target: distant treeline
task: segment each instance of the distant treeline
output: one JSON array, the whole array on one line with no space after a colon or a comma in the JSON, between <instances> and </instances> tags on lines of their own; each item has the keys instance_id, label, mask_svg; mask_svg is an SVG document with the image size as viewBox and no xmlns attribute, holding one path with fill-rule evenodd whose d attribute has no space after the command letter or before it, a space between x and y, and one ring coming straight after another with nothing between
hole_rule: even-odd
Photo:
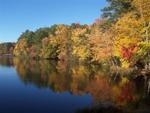
<instances>
[{"instance_id":1,"label":"distant treeline","mask_svg":"<svg viewBox=\"0 0 150 113\"><path fill-rule=\"evenodd\" d=\"M1 43L0 46L0 55L9 54L13 54L14 46L15 48L15 43L7 42L9 43Z\"/></svg>"}]
</instances>

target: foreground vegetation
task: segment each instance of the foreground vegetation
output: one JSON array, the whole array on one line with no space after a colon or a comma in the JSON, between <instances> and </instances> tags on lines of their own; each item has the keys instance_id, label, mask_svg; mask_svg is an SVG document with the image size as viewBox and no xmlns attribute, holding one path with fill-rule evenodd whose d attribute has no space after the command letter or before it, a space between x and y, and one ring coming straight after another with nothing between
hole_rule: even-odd
<instances>
[{"instance_id":1,"label":"foreground vegetation","mask_svg":"<svg viewBox=\"0 0 150 113\"><path fill-rule=\"evenodd\" d=\"M38 59L40 58L49 59L58 59L63 61L74 60L81 62L99 63L103 63L111 65L118 66L125 68L133 67L142 68L149 70L150 68L150 10L149 5L150 7L150 0L106 0L109 2L109 6L104 8L102 18L98 19L91 25L81 25L77 23L70 25L54 25L50 27L45 28L41 28L35 31L35 32L27 30L20 36L12 53L16 56L21 56Z\"/></svg>"}]
</instances>

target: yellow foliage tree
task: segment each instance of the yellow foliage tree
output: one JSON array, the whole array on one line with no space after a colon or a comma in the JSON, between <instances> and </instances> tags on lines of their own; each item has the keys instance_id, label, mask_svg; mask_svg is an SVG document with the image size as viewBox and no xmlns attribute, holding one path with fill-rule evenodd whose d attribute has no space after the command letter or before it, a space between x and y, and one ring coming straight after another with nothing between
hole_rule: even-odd
<instances>
[{"instance_id":1,"label":"yellow foliage tree","mask_svg":"<svg viewBox=\"0 0 150 113\"><path fill-rule=\"evenodd\" d=\"M120 57L122 62L122 66L127 68L132 61L131 59L132 59L138 48L139 42L141 42L143 40L141 35L142 27L142 22L141 22L142 20L136 16L134 12L129 12L131 13L125 14L122 18L121 17L115 25L113 25L113 30L115 34L115 42L114 51L114 55Z\"/></svg>"},{"instance_id":2,"label":"yellow foliage tree","mask_svg":"<svg viewBox=\"0 0 150 113\"><path fill-rule=\"evenodd\" d=\"M72 44L73 48L72 46L73 50L72 55L78 58L80 59L78 60L87 60L89 58L90 54L89 45L88 41L88 37L87 32L88 28L75 28L77 29L73 29L72 32L71 41L72 39Z\"/></svg>"}]
</instances>

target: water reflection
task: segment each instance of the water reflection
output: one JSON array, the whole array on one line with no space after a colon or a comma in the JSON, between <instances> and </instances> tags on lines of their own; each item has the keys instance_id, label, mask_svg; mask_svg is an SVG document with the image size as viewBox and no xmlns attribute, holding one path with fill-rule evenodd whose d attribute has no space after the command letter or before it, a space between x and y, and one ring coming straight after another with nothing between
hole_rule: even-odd
<instances>
[{"instance_id":1,"label":"water reflection","mask_svg":"<svg viewBox=\"0 0 150 113\"><path fill-rule=\"evenodd\" d=\"M12 58L1 58L0 56L0 66L6 67L10 67L14 66Z\"/></svg>"},{"instance_id":2,"label":"water reflection","mask_svg":"<svg viewBox=\"0 0 150 113\"><path fill-rule=\"evenodd\" d=\"M99 112L106 113L117 113L126 112L139 113L150 112L149 105L150 107L150 98L149 94L150 88L150 78L147 76L140 76L131 79L126 77L126 75L122 75L114 73L110 73L107 68L103 68L98 66L76 64L63 62L58 62L43 60L38 61L34 60L27 60L14 58L12 59L2 59L1 57L0 61L0 65L3 66L14 66L20 78L24 83L25 84L31 84L39 88L49 88L55 92L60 93L60 94L64 92L69 92L74 95L82 95L87 94L87 93L91 95L93 99L93 108L87 108L78 110L77 112L82 113L91 113L89 112L95 113ZM108 112L111 111L113 112Z\"/></svg>"}]
</instances>

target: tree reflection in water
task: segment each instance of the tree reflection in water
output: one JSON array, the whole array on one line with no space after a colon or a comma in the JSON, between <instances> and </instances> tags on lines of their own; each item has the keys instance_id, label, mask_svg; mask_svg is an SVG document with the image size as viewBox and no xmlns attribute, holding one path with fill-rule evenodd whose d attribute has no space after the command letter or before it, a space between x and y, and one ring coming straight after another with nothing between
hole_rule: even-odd
<instances>
[{"instance_id":1,"label":"tree reflection in water","mask_svg":"<svg viewBox=\"0 0 150 113\"><path fill-rule=\"evenodd\" d=\"M150 90L150 78L147 76L139 76L135 78L129 78L125 75L118 75L120 76L111 73L106 69L104 69L98 66L79 64L63 62L59 62L43 60L38 61L36 60L27 60L15 58L11 59L4 59L0 58L0 64L4 66L14 66L21 80L26 84L32 84L40 88L49 88L58 93L62 93L67 91L74 95L83 95L89 93L93 98L93 108L86 108L82 110L78 110L77 112L82 113L98 113L96 112L107 113L135 112L142 113L148 111L150 111L149 107L150 103L149 88ZM114 80L114 76L116 77ZM112 76L109 75L111 74Z\"/></svg>"}]
</instances>

